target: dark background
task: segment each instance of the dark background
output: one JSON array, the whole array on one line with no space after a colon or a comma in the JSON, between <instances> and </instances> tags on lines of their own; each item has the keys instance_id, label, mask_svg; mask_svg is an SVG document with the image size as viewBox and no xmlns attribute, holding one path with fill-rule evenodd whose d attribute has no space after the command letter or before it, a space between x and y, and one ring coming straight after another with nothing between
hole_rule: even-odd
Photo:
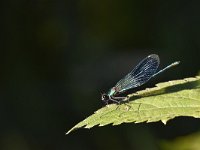
<instances>
[{"instance_id":1,"label":"dark background","mask_svg":"<svg viewBox=\"0 0 200 150\"><path fill-rule=\"evenodd\" d=\"M159 54L161 61L161 68L175 61L180 60L181 64L160 75L144 87L149 87L159 82L188 77L197 75L200 64L200 8L200 1L190 1L186 0L178 1L170 1L128 0L122 1L100 0L79 0L64 1L60 0L54 1L47 0L33 1L23 0L15 1L3 0L1 6L1 37L0 62L0 150L36 150L97 149L116 149L154 150L161 149L160 141L169 140L198 131L200 124L199 120L187 117L177 118L171 121L165 126L161 122L146 124L147 123L135 124L131 123L113 127L112 126L96 127L89 130L80 129L66 136L65 132L77 123L103 106L100 97L100 93L106 91L137 64L142 59L152 53Z\"/></svg>"}]
</instances>

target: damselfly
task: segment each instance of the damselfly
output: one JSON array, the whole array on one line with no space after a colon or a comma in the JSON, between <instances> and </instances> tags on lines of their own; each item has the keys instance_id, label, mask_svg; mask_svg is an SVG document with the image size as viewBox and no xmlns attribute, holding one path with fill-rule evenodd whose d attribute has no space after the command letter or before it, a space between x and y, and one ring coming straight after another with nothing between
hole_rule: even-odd
<instances>
[{"instance_id":1,"label":"damselfly","mask_svg":"<svg viewBox=\"0 0 200 150\"><path fill-rule=\"evenodd\" d=\"M110 89L107 93L103 93L101 96L103 102L104 101L107 105L111 100L111 102L120 104L119 103L122 101L128 97L119 97L118 95L130 89L141 86L142 85L149 81L149 80L157 75L170 68L179 64L180 62L181 61L177 61L158 71L157 70L160 63L159 56L155 54L151 54L145 58L129 73L123 78L119 81L118 81L116 85Z\"/></svg>"}]
</instances>

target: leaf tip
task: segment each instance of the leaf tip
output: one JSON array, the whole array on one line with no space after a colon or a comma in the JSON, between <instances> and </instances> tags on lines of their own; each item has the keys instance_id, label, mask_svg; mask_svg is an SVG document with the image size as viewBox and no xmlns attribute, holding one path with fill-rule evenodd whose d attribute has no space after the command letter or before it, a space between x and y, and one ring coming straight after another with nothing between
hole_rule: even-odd
<instances>
[{"instance_id":1,"label":"leaf tip","mask_svg":"<svg viewBox=\"0 0 200 150\"><path fill-rule=\"evenodd\" d=\"M73 131L75 129L73 128L72 128L66 132L65 135L67 135Z\"/></svg>"},{"instance_id":2,"label":"leaf tip","mask_svg":"<svg viewBox=\"0 0 200 150\"><path fill-rule=\"evenodd\" d=\"M71 132L69 131L64 134L67 135Z\"/></svg>"}]
</instances>

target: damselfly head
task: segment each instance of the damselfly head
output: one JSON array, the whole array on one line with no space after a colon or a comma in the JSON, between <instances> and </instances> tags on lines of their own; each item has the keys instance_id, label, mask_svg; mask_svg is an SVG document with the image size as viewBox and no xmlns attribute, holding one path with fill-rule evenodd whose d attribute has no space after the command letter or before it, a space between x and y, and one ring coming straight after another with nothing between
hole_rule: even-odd
<instances>
[{"instance_id":1,"label":"damselfly head","mask_svg":"<svg viewBox=\"0 0 200 150\"><path fill-rule=\"evenodd\" d=\"M108 103L109 99L109 97L106 93L102 93L104 94L101 94L101 100L105 102L106 103Z\"/></svg>"}]
</instances>

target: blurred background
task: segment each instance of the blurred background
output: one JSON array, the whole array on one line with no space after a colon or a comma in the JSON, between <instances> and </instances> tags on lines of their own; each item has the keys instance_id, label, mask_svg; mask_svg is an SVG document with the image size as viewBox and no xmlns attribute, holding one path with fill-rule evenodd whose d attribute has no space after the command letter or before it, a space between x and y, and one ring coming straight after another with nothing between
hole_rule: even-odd
<instances>
[{"instance_id":1,"label":"blurred background","mask_svg":"<svg viewBox=\"0 0 200 150\"><path fill-rule=\"evenodd\" d=\"M0 70L0 138L0 150L62 150L71 149L78 150L107 149L123 150L121 149L147 150L171 149L184 143L188 141L186 137L199 137L200 123L199 119L184 117L177 118L171 121L165 126L160 122L155 123L125 124L113 127L109 125L104 127L95 127L89 130L80 129L65 136L65 132L77 123L81 121L98 109L104 106L100 99L100 93L105 92L134 67L137 63L150 54L155 53L159 55L161 60L161 68L175 61L180 60L180 65L167 71L148 83L143 88L150 87L160 82L194 76L198 74L200 63L200 11L199 7L200 1L165 1L131 0L119 1L103 0L99 1L91 0L52 1L48 0L33 1L21 0L17 1L11 0L2 0L1 5L1 27ZM190 140L192 145L197 144L197 149L199 149L200 138L196 138L198 142L192 143L196 140ZM185 137L182 142L180 137Z\"/></svg>"}]
</instances>

